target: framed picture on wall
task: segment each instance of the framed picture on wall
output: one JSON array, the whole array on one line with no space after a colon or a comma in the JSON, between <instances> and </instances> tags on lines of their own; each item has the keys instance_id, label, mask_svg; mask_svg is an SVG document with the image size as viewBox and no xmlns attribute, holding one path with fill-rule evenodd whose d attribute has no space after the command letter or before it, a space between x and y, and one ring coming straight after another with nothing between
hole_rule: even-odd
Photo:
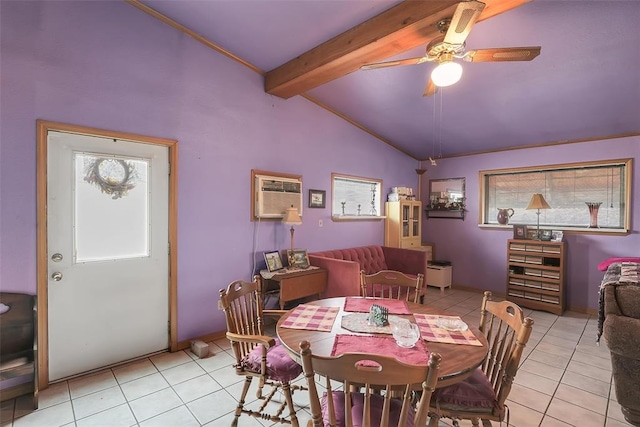
<instances>
[{"instance_id":1,"label":"framed picture on wall","mask_svg":"<svg viewBox=\"0 0 640 427\"><path fill-rule=\"evenodd\" d=\"M272 272L283 269L282 261L280 255L278 251L270 251L264 253L264 257L268 271Z\"/></svg>"},{"instance_id":2,"label":"framed picture on wall","mask_svg":"<svg viewBox=\"0 0 640 427\"><path fill-rule=\"evenodd\" d=\"M515 239L527 239L527 226L522 224L514 224L513 227L514 234L513 237Z\"/></svg>"},{"instance_id":3,"label":"framed picture on wall","mask_svg":"<svg viewBox=\"0 0 640 427\"><path fill-rule=\"evenodd\" d=\"M326 191L321 190L309 189L309 200L308 204L309 208L325 208L326 200Z\"/></svg>"}]
</instances>

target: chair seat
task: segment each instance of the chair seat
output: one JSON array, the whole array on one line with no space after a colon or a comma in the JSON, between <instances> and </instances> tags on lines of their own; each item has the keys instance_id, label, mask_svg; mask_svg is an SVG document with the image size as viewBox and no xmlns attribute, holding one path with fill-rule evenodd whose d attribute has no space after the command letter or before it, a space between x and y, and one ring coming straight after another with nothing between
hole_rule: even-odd
<instances>
[{"instance_id":1,"label":"chair seat","mask_svg":"<svg viewBox=\"0 0 640 427\"><path fill-rule=\"evenodd\" d=\"M292 359L287 353L285 348L276 340L276 345L267 350L267 374L270 379L285 383L290 382L299 376L302 372L302 367ZM260 375L262 356L262 346L258 345L248 354L242 362L242 366L246 370Z\"/></svg>"},{"instance_id":2,"label":"chair seat","mask_svg":"<svg viewBox=\"0 0 640 427\"><path fill-rule=\"evenodd\" d=\"M362 393L352 392L351 395L352 406L351 410L353 427L379 427L381 418L384 401L381 395L371 395L371 413L370 411L371 422L371 426L364 426L362 418L363 413L364 397ZM336 427L345 427L344 413L345 397L343 391L332 391L334 408L336 415ZM398 399L392 399L391 402L389 422L390 420L390 427L397 427L402 407L402 402ZM321 402L322 413L324 425L330 425L328 407L327 393L325 392L322 397ZM413 427L414 410L410 407L406 427Z\"/></svg>"},{"instance_id":3,"label":"chair seat","mask_svg":"<svg viewBox=\"0 0 640 427\"><path fill-rule=\"evenodd\" d=\"M432 396L432 402L431 406L434 406L451 411L469 411L485 413L492 413L494 409L503 410L498 404L494 390L489 380L481 369L477 368L472 375L463 381L440 389L436 389Z\"/></svg>"}]
</instances>

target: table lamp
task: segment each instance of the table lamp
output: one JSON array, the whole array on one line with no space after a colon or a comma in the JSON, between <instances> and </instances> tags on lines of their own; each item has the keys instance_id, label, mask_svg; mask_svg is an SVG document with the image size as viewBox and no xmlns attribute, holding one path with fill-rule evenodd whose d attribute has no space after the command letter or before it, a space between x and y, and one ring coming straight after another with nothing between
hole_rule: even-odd
<instances>
[{"instance_id":1,"label":"table lamp","mask_svg":"<svg viewBox=\"0 0 640 427\"><path fill-rule=\"evenodd\" d=\"M544 198L542 194L538 193L534 193L526 209L529 210L533 209L537 209L537 223L536 236L536 240L540 240L540 234L539 225L540 221L539 218L541 209L549 209L551 208Z\"/></svg>"},{"instance_id":2,"label":"table lamp","mask_svg":"<svg viewBox=\"0 0 640 427\"><path fill-rule=\"evenodd\" d=\"M286 225L291 225L290 231L291 239L291 250L288 255L289 268L293 268L293 262L294 258L293 254L294 244L294 233L295 231L293 226L302 224L302 220L298 212L297 208L294 208L292 204L291 207L287 208L284 216L281 222Z\"/></svg>"}]
</instances>

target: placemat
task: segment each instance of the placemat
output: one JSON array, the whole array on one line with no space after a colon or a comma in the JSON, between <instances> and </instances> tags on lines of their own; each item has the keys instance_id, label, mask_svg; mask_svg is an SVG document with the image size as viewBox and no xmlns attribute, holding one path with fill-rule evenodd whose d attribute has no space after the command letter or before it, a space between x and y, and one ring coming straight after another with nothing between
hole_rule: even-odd
<instances>
[{"instance_id":1,"label":"placemat","mask_svg":"<svg viewBox=\"0 0 640 427\"><path fill-rule=\"evenodd\" d=\"M393 357L404 363L414 365L428 365L428 360L429 352L424 341L418 340L413 348L406 348L398 346L392 337L369 336L340 334L335 337L331 355L334 356L350 352L375 354L389 357Z\"/></svg>"},{"instance_id":2,"label":"placemat","mask_svg":"<svg viewBox=\"0 0 640 427\"><path fill-rule=\"evenodd\" d=\"M407 306L406 301L380 298L351 298L347 297L345 301L344 311L353 312L369 312L372 304L376 304L388 308L390 314L412 314Z\"/></svg>"},{"instance_id":3,"label":"placemat","mask_svg":"<svg viewBox=\"0 0 640 427\"><path fill-rule=\"evenodd\" d=\"M441 328L436 325L437 319L441 317L446 317L461 320L459 316L443 316L414 313L414 317L421 331L422 338L427 341L443 343L458 344L478 346L482 346L482 344L469 329L462 331L451 331Z\"/></svg>"},{"instance_id":4,"label":"placemat","mask_svg":"<svg viewBox=\"0 0 640 427\"><path fill-rule=\"evenodd\" d=\"M301 304L296 307L280 326L285 328L300 329L323 331L327 332L331 330L336 317L340 309L339 307L329 307Z\"/></svg>"}]
</instances>

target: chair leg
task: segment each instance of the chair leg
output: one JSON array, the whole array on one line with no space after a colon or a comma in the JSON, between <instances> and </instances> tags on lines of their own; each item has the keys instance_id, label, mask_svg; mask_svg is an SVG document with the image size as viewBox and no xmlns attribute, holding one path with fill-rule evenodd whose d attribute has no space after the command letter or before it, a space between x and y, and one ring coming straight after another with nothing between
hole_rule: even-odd
<instances>
[{"instance_id":1,"label":"chair leg","mask_svg":"<svg viewBox=\"0 0 640 427\"><path fill-rule=\"evenodd\" d=\"M245 399L252 381L253 377L247 375L243 388L242 393L235 411L235 417L232 423L233 427L237 426L238 419L242 413L244 407Z\"/></svg>"},{"instance_id":2,"label":"chair leg","mask_svg":"<svg viewBox=\"0 0 640 427\"><path fill-rule=\"evenodd\" d=\"M299 423L297 417L295 408L293 402L290 384L288 383L283 383L282 386L283 393L289 409L289 415L292 427L298 427Z\"/></svg>"},{"instance_id":3,"label":"chair leg","mask_svg":"<svg viewBox=\"0 0 640 427\"><path fill-rule=\"evenodd\" d=\"M440 418L439 416L434 414L430 414L428 427L436 427L438 426L439 418Z\"/></svg>"},{"instance_id":4,"label":"chair leg","mask_svg":"<svg viewBox=\"0 0 640 427\"><path fill-rule=\"evenodd\" d=\"M482 419L482 423L483 427L492 427L492 424L490 420ZM506 426L508 427L508 425Z\"/></svg>"},{"instance_id":5,"label":"chair leg","mask_svg":"<svg viewBox=\"0 0 640 427\"><path fill-rule=\"evenodd\" d=\"M259 377L259 382L258 387L256 392L256 396L258 399L262 399L263 395L262 393L265 385L265 381L264 377Z\"/></svg>"}]
</instances>

